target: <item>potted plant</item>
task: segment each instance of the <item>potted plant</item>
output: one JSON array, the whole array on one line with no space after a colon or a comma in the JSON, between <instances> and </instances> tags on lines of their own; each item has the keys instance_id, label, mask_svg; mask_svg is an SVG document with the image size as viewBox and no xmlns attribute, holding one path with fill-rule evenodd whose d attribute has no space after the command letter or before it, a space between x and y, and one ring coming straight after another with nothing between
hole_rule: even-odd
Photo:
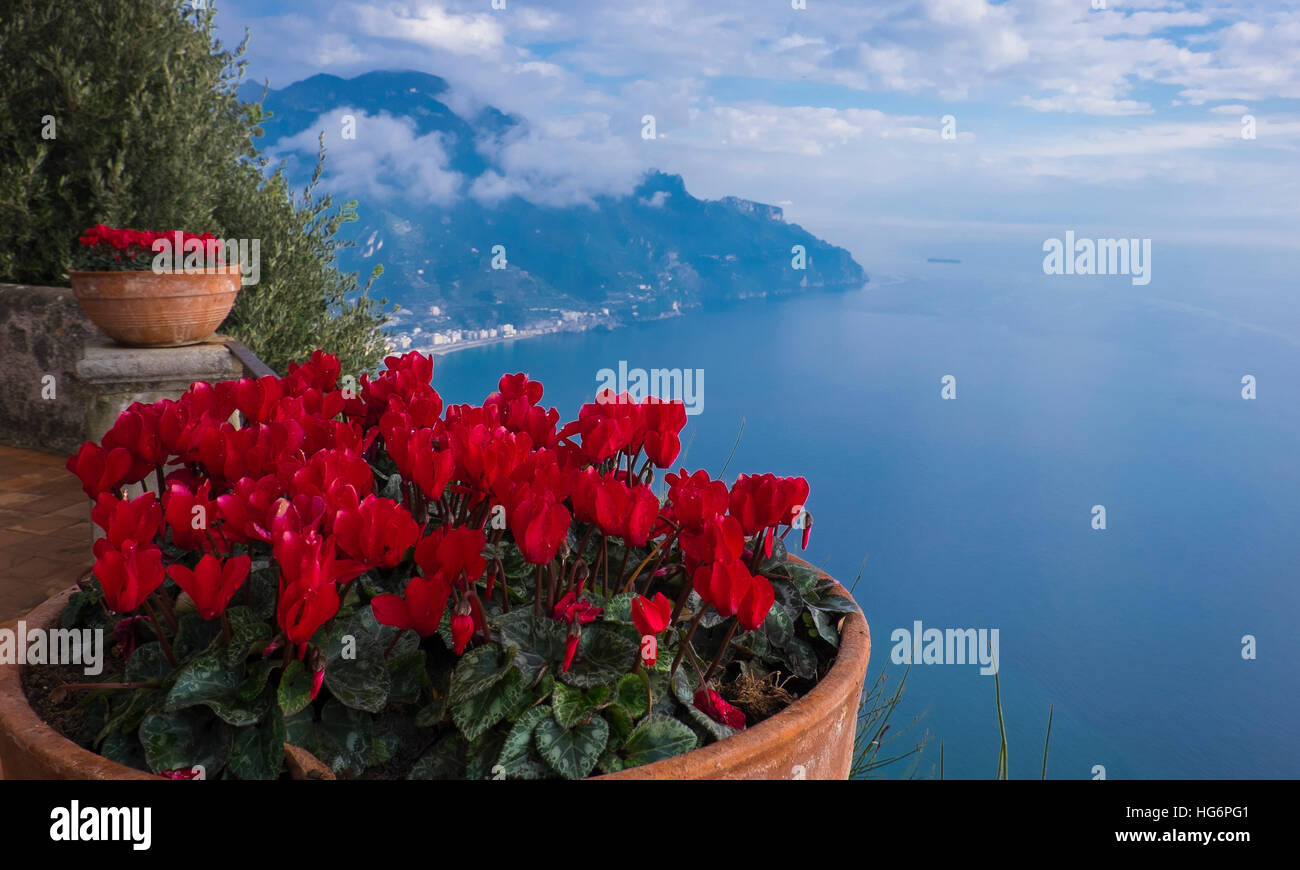
<instances>
[{"instance_id":1,"label":"potted plant","mask_svg":"<svg viewBox=\"0 0 1300 870\"><path fill-rule=\"evenodd\" d=\"M177 231L158 232L111 228L101 224L85 230L72 254L75 268L69 272L73 293L89 318L109 337L127 346L166 347L193 344L208 338L231 311L240 287L240 265L226 262L223 242L209 233L198 235Z\"/></svg>"},{"instance_id":2,"label":"potted plant","mask_svg":"<svg viewBox=\"0 0 1300 870\"><path fill-rule=\"evenodd\" d=\"M114 640L110 665L97 681L39 681L28 664L19 689L14 667L0 669L0 762L8 769L121 773L270 778L282 775L285 743L313 754L342 778L845 777L870 643L862 613L840 586L785 551L790 531L805 545L811 526L804 479L741 475L730 487L703 471L654 474L675 464L686 419L683 404L602 392L568 424L540 403L544 388L523 374L506 375L483 404L446 406L431 385L432 360L415 352L387 359L383 374L340 389L338 359L319 351L285 376L195 385L178 400L131 406L98 444L87 442L68 464L93 502L92 518L105 534L95 545L93 576L31 615L34 626L98 630ZM38 714L57 719L80 746L37 724ZM81 761L45 764L31 756L59 751ZM162 495L124 491L149 477Z\"/></svg>"}]
</instances>

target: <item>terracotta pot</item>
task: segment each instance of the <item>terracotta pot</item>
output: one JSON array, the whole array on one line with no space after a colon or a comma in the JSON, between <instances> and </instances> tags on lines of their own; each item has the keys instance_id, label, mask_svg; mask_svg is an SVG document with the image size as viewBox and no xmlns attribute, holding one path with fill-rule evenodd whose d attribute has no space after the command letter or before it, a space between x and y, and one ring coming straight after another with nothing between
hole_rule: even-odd
<instances>
[{"instance_id":1,"label":"terracotta pot","mask_svg":"<svg viewBox=\"0 0 1300 870\"><path fill-rule=\"evenodd\" d=\"M858 709L869 662L871 633L860 608L842 619L839 652L829 672L815 687L778 714L731 737L681 755L593 778L599 780L806 779L847 779L851 770ZM849 598L849 593L836 582L834 590ZM791 560L806 563L791 554Z\"/></svg>"},{"instance_id":2,"label":"terracotta pot","mask_svg":"<svg viewBox=\"0 0 1300 870\"><path fill-rule=\"evenodd\" d=\"M161 777L117 763L87 750L62 735L41 719L31 707L22 688L22 675L27 665L1 665L0 670L0 773L6 779L92 780L163 780ZM328 767L306 751L285 743L285 759L289 777L295 779L336 779ZM49 599L23 618L29 627L54 628L76 587L74 586ZM13 620L0 627L15 630L18 620Z\"/></svg>"},{"instance_id":3,"label":"terracotta pot","mask_svg":"<svg viewBox=\"0 0 1300 870\"><path fill-rule=\"evenodd\" d=\"M852 763L857 713L870 655L870 628L859 609L842 619L840 650L829 672L812 690L776 715L732 737L682 755L592 779L605 780L634 779L847 779ZM29 705L21 684L24 666L0 666L0 768L7 779L162 779L96 755L64 737L39 718ZM304 750L286 744L286 763L292 778L335 779L328 767ZM24 619L30 627L54 627L76 586L44 602ZM847 596L847 591L835 583L836 591ZM3 626L13 630L17 619Z\"/></svg>"},{"instance_id":4,"label":"terracotta pot","mask_svg":"<svg viewBox=\"0 0 1300 870\"><path fill-rule=\"evenodd\" d=\"M237 268L234 274L186 274L182 272L124 271L69 271L72 289L86 315L109 337L124 345L143 347L172 347L197 343L211 336L232 309L241 284Z\"/></svg>"}]
</instances>

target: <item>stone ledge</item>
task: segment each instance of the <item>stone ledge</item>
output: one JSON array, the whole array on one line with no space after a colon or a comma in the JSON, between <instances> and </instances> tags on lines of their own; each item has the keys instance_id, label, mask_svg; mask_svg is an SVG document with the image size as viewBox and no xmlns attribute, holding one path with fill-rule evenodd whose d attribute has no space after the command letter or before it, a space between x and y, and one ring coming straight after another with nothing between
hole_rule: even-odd
<instances>
[{"instance_id":1,"label":"stone ledge","mask_svg":"<svg viewBox=\"0 0 1300 870\"><path fill-rule=\"evenodd\" d=\"M233 354L222 337L216 336L203 343L172 348L134 348L121 346L102 336L93 336L86 341L84 356L76 365L76 374L86 383L105 386L112 385L115 392L136 388L157 393L177 388L184 390L195 381L212 381L227 380L242 377L244 370L243 363Z\"/></svg>"}]
</instances>

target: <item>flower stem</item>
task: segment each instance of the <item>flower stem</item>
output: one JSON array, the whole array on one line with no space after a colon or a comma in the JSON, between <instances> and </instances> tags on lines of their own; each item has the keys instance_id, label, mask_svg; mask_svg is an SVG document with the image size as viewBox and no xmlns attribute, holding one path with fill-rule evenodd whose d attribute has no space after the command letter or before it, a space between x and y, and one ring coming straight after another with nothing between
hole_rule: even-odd
<instances>
[{"instance_id":1,"label":"flower stem","mask_svg":"<svg viewBox=\"0 0 1300 870\"><path fill-rule=\"evenodd\" d=\"M686 634L680 642L679 649L671 667L669 677L671 680L680 664L683 656L690 645L690 642L702 619L706 608L702 608L695 615L690 625Z\"/></svg>"},{"instance_id":2,"label":"flower stem","mask_svg":"<svg viewBox=\"0 0 1300 870\"><path fill-rule=\"evenodd\" d=\"M623 577L630 552L630 548L627 546L627 542L624 540L624 550L620 565L615 581L614 587L617 588ZM627 592L626 587L622 591Z\"/></svg>"},{"instance_id":3,"label":"flower stem","mask_svg":"<svg viewBox=\"0 0 1300 870\"><path fill-rule=\"evenodd\" d=\"M692 590L692 581L690 577L686 576L681 590L675 603L669 625L675 624L686 603Z\"/></svg>"},{"instance_id":4,"label":"flower stem","mask_svg":"<svg viewBox=\"0 0 1300 870\"><path fill-rule=\"evenodd\" d=\"M163 612L164 619L174 634L178 628L178 622L171 603L169 599L160 590L154 593L154 594Z\"/></svg>"},{"instance_id":5,"label":"flower stem","mask_svg":"<svg viewBox=\"0 0 1300 870\"><path fill-rule=\"evenodd\" d=\"M635 581L641 572L650 561L659 551L659 545L656 543L656 548L637 566L632 575L624 586L622 590L625 593L633 590ZM662 553L658 553L661 559Z\"/></svg>"},{"instance_id":6,"label":"flower stem","mask_svg":"<svg viewBox=\"0 0 1300 870\"><path fill-rule=\"evenodd\" d=\"M160 643L168 661L173 668L179 667L176 659L170 644L163 631L152 606L146 598L145 605Z\"/></svg>"},{"instance_id":7,"label":"flower stem","mask_svg":"<svg viewBox=\"0 0 1300 870\"><path fill-rule=\"evenodd\" d=\"M730 643L738 625L738 617L732 617L731 623L723 640L718 650L703 676L702 681L706 683L716 670L720 663Z\"/></svg>"}]
</instances>

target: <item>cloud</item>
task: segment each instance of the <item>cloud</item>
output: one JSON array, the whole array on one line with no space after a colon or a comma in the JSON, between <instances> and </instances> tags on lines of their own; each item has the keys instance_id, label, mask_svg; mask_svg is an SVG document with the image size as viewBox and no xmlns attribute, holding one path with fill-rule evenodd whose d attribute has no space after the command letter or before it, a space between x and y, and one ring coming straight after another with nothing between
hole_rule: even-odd
<instances>
[{"instance_id":1,"label":"cloud","mask_svg":"<svg viewBox=\"0 0 1300 870\"><path fill-rule=\"evenodd\" d=\"M864 216L903 228L919 221L1025 223L1088 206L1100 222L1110 213L1208 227L1265 220L1273 231L1300 227L1300 191L1293 167L1300 140L1296 109L1270 101L1300 99L1300 10L1265 0L1109 0L1107 10L1091 10L1088 0L1011 3L965 0L819 0L798 11L782 0L650 0L628 3L570 0L541 7L510 1L508 10L492 11L486 0L361 4L356 0L321 0L318 13L234 18L253 27L253 71L278 87L321 70L349 76L375 68L425 70L447 78L453 89L440 97L465 118L492 104L524 120L503 138L478 143L496 169L471 181L450 172L441 141L396 128L371 133L385 142L329 168L334 184L355 171L360 188L442 202L467 195L487 204L515 195L543 205L589 204L602 195L628 194L649 167L682 173L695 196L737 195L768 202L795 201L786 216L853 248ZM1252 107L1258 119L1258 139L1242 141L1239 118ZM956 141L941 140L939 116L951 112L960 119ZM641 115L654 114L660 138L647 142L639 136ZM293 145L310 154L316 140L300 136ZM351 146L333 143L329 165ZM418 179L407 189L397 179L405 172Z\"/></svg>"},{"instance_id":2,"label":"cloud","mask_svg":"<svg viewBox=\"0 0 1300 870\"><path fill-rule=\"evenodd\" d=\"M447 206L457 199L465 180L462 175L448 168L448 154L442 135L436 132L419 136L413 120L382 114L372 116L349 107L338 107L320 116L305 130L279 140L269 154L272 158L314 161L320 133L324 132L327 155L322 183L323 189L349 198L364 197L381 202L387 199L399 199L422 205ZM355 131L355 138L344 138L344 131L349 123Z\"/></svg>"},{"instance_id":3,"label":"cloud","mask_svg":"<svg viewBox=\"0 0 1300 870\"><path fill-rule=\"evenodd\" d=\"M502 21L489 13L469 14L454 14L437 4L429 3L393 4L381 7L359 4L343 4L338 10L350 26L369 36L414 43L426 47L466 55L495 56L504 44Z\"/></svg>"},{"instance_id":4,"label":"cloud","mask_svg":"<svg viewBox=\"0 0 1300 870\"><path fill-rule=\"evenodd\" d=\"M479 143L479 147L502 171L488 171L471 185L469 195L489 205L507 196L516 195L539 205L561 207L593 204L596 197L626 195L632 191L648 167L645 156L638 154L628 135L618 135L612 127L610 116L595 111L560 116L533 118L499 138Z\"/></svg>"}]
</instances>

